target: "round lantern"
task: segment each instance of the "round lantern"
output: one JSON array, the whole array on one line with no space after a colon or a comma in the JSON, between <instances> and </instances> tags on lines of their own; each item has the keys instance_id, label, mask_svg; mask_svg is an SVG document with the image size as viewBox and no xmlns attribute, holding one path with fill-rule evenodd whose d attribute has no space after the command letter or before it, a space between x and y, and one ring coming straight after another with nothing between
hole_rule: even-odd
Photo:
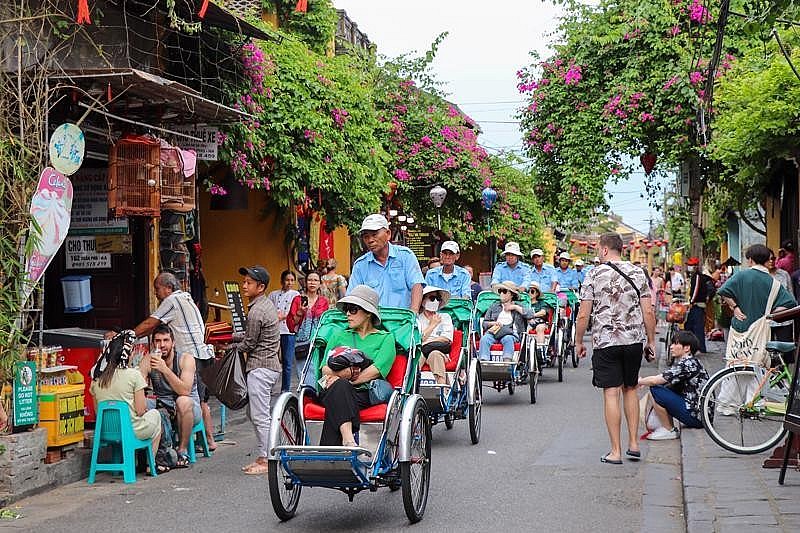
<instances>
[{"instance_id":1,"label":"round lantern","mask_svg":"<svg viewBox=\"0 0 800 533\"><path fill-rule=\"evenodd\" d=\"M497 191L490 187L487 187L483 189L481 194L482 198L482 204L485 210L491 210L497 199Z\"/></svg>"}]
</instances>

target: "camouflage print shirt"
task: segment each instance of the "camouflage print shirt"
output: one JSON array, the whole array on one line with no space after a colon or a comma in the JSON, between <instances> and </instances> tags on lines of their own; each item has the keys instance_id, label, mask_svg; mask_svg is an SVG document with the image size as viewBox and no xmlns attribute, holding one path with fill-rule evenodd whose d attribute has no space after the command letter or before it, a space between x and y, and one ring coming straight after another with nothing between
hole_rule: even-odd
<instances>
[{"instance_id":1,"label":"camouflage print shirt","mask_svg":"<svg viewBox=\"0 0 800 533\"><path fill-rule=\"evenodd\" d=\"M601 264L590 271L586 276L581 290L580 299L592 301L592 345L594 349L642 343L646 341L646 335L640 302L635 289L623 276L607 264ZM650 293L645 274L642 269L626 261L617 261L613 263L635 283L641 297L650 298Z\"/></svg>"}]
</instances>

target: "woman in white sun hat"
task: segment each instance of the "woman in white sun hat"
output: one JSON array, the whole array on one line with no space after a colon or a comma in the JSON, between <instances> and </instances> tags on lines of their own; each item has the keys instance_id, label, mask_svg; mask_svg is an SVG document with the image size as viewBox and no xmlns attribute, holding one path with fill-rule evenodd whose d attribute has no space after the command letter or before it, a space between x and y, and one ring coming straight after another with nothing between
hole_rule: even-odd
<instances>
[{"instance_id":1,"label":"woman in white sun hat","mask_svg":"<svg viewBox=\"0 0 800 533\"><path fill-rule=\"evenodd\" d=\"M484 332L480 340L479 349L479 358L486 361L491 358L490 349L493 344L500 343L503 347L503 359L509 361L513 358L514 350L514 343L519 342L527 328L527 320L533 317L529 309L516 302L519 298L519 290L513 281L505 281L499 284L494 284L491 289L499 295L500 301L493 304L486 312L483 323Z\"/></svg>"}]
</instances>

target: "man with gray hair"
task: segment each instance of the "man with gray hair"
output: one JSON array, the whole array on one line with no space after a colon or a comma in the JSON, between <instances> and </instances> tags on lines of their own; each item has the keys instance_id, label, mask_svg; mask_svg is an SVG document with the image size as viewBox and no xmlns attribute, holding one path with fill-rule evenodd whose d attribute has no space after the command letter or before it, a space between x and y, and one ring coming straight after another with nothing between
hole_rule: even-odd
<instances>
[{"instance_id":1,"label":"man with gray hair","mask_svg":"<svg viewBox=\"0 0 800 533\"><path fill-rule=\"evenodd\" d=\"M134 328L137 338L149 336L158 325L163 324L168 325L173 332L176 354L190 353L195 359L197 374L197 387L208 441L210 449L216 449L213 437L213 424L208 404L209 392L200 378L200 371L214 363L214 353L204 342L205 334L205 323L200 311L189 293L182 290L182 286L173 273L163 272L156 277L153 283L155 295L159 302L159 306L153 313ZM110 333L113 337L114 332L108 332L106 338Z\"/></svg>"}]
</instances>

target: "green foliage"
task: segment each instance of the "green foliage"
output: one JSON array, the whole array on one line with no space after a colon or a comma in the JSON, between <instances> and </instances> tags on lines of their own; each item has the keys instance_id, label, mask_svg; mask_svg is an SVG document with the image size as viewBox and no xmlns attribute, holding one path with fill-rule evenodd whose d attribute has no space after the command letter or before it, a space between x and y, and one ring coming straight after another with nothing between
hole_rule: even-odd
<instances>
[{"instance_id":1,"label":"green foliage","mask_svg":"<svg viewBox=\"0 0 800 533\"><path fill-rule=\"evenodd\" d=\"M714 36L712 19L719 2L706 2L712 13L698 15L693 9L703 9L703 4L686 0L667 2L652 0L604 0L594 7L570 2L557 31L563 38L555 47L555 53L547 61L535 63L518 73L520 92L528 96L528 106L520 115L528 156L533 159L537 174L537 193L549 218L559 224L574 226L605 210L604 192L607 181L626 177L633 169L630 162L646 152L656 154L661 169L672 168L696 150L693 140L695 109L703 98L709 56ZM738 40L728 38L719 71L723 72L730 68L733 57L725 54L737 50ZM652 198L660 198L657 184L648 181L648 189Z\"/></svg>"},{"instance_id":2,"label":"green foliage","mask_svg":"<svg viewBox=\"0 0 800 533\"><path fill-rule=\"evenodd\" d=\"M223 157L229 161L236 177L247 187L269 190L274 201L283 209L303 205L324 213L330 226L344 224L355 230L365 215L378 210L388 179L384 163L387 158L375 134L380 128L372 106L373 87L363 70L354 67L350 56L327 58L310 51L304 44L286 39L281 43L248 44L243 50L245 70L250 80L249 86L242 88L236 105L258 117L230 127L222 145Z\"/></svg>"},{"instance_id":3,"label":"green foliage","mask_svg":"<svg viewBox=\"0 0 800 533\"><path fill-rule=\"evenodd\" d=\"M338 20L338 13L330 0L308 0L308 11L304 13L299 13L295 11L297 0L262 0L262 6L266 9L277 14L280 27L307 44L310 49L321 54L325 54L333 42Z\"/></svg>"}]
</instances>

